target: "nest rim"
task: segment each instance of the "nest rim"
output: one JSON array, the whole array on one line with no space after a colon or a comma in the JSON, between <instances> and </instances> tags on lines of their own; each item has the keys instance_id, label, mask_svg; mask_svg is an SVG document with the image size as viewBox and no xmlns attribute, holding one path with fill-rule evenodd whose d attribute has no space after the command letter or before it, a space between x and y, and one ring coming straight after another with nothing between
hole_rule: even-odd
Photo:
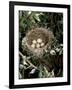
<instances>
[{"instance_id":1,"label":"nest rim","mask_svg":"<svg viewBox=\"0 0 72 90\"><path fill-rule=\"evenodd\" d=\"M36 42L38 38L41 38L45 45L47 44L49 40L48 31L46 29L42 28L34 28L36 29L32 29L31 31L26 34L26 37L28 45L31 45L33 40L36 40ZM31 39L31 40L30 41L30 39Z\"/></svg>"}]
</instances>

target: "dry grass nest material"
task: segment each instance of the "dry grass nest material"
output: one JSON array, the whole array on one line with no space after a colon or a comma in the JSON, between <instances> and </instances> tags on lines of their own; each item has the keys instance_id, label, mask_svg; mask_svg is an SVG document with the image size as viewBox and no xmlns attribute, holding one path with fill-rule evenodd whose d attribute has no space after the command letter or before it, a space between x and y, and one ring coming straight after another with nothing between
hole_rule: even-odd
<instances>
[{"instance_id":1,"label":"dry grass nest material","mask_svg":"<svg viewBox=\"0 0 72 90\"><path fill-rule=\"evenodd\" d=\"M22 42L22 46L25 46L26 44L27 49L26 47L27 51L28 51L32 53L33 53L33 55L41 57L39 56L42 56L43 52L50 44L50 43L54 37L53 33L47 29L43 28L36 28L31 30L25 35L27 36L23 38ZM38 41L36 40L41 39L44 44L43 47L37 48L33 48L31 47L33 40L34 40ZM25 47L22 48L25 49Z\"/></svg>"}]
</instances>

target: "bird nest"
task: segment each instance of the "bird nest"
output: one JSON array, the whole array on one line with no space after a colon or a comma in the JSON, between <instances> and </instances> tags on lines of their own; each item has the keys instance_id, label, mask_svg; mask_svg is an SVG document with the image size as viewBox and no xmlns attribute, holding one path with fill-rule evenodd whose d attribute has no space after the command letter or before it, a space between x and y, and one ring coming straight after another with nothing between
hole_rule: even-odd
<instances>
[{"instance_id":1,"label":"bird nest","mask_svg":"<svg viewBox=\"0 0 72 90\"><path fill-rule=\"evenodd\" d=\"M31 53L35 56L40 57L43 55L44 50L46 50L49 46L51 42L54 37L53 33L50 31L44 28L36 28L31 30L25 35L27 36L23 38L22 43L23 50L25 50L30 53Z\"/></svg>"}]
</instances>

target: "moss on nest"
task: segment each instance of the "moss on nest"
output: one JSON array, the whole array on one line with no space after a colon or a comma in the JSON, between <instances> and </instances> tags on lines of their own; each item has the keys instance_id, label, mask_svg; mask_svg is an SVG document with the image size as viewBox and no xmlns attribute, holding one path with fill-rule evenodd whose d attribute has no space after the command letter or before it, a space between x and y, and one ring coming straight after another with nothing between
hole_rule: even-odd
<instances>
[{"instance_id":1,"label":"moss on nest","mask_svg":"<svg viewBox=\"0 0 72 90\"><path fill-rule=\"evenodd\" d=\"M46 29L41 27L42 28L36 28L29 31L26 35L27 36L23 38L22 42L23 50L25 50L25 46L26 44L26 49L27 51L32 53L33 55L39 57L43 55L44 49L45 51L47 47L48 49L48 47L50 44L50 43L54 37L53 33L50 31ZM41 38L45 45L44 46L44 47L36 49L33 49L31 46L33 40L38 40L36 39ZM25 39L26 37L26 41ZM24 42L24 40L25 40L25 41Z\"/></svg>"}]
</instances>

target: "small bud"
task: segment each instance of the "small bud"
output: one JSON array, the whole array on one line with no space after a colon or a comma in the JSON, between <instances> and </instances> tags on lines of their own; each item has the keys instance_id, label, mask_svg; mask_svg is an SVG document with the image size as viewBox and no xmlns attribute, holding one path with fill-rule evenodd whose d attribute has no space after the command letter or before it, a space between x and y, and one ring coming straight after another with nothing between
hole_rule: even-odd
<instances>
[{"instance_id":1,"label":"small bud","mask_svg":"<svg viewBox=\"0 0 72 90\"><path fill-rule=\"evenodd\" d=\"M23 64L26 65L27 65L26 60L23 60Z\"/></svg>"},{"instance_id":2,"label":"small bud","mask_svg":"<svg viewBox=\"0 0 72 90\"><path fill-rule=\"evenodd\" d=\"M54 49L58 52L61 50L58 48Z\"/></svg>"},{"instance_id":3,"label":"small bud","mask_svg":"<svg viewBox=\"0 0 72 90\"><path fill-rule=\"evenodd\" d=\"M51 50L50 53L52 55L56 55L56 52L53 50Z\"/></svg>"},{"instance_id":4,"label":"small bud","mask_svg":"<svg viewBox=\"0 0 72 90\"><path fill-rule=\"evenodd\" d=\"M31 12L31 11L29 11L28 13L30 16Z\"/></svg>"},{"instance_id":5,"label":"small bud","mask_svg":"<svg viewBox=\"0 0 72 90\"><path fill-rule=\"evenodd\" d=\"M34 74L36 70L37 69L32 69L30 73L30 74Z\"/></svg>"}]
</instances>

